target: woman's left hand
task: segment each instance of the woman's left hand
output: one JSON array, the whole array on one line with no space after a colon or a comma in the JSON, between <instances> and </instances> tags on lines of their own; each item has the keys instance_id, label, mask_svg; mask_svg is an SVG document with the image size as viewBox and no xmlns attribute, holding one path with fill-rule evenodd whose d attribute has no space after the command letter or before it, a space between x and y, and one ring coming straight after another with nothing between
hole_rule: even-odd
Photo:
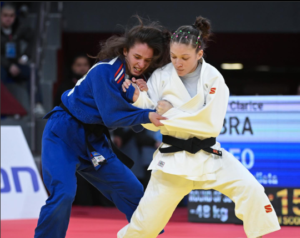
<instances>
[{"instance_id":1,"label":"woman's left hand","mask_svg":"<svg viewBox=\"0 0 300 238\"><path fill-rule=\"evenodd\" d=\"M159 115L163 115L166 112L172 108L173 108L173 105L169 102L165 100L161 100L159 101L158 102L158 103L156 107L156 110Z\"/></svg>"}]
</instances>

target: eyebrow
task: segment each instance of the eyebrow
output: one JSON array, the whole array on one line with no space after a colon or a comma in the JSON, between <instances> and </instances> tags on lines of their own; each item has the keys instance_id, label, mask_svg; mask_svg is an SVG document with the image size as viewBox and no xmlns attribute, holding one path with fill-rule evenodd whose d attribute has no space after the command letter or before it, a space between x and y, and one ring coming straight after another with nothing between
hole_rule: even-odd
<instances>
[{"instance_id":1,"label":"eyebrow","mask_svg":"<svg viewBox=\"0 0 300 238\"><path fill-rule=\"evenodd\" d=\"M182 54L185 55L191 56L188 54ZM173 52L170 53L175 54Z\"/></svg>"},{"instance_id":2,"label":"eyebrow","mask_svg":"<svg viewBox=\"0 0 300 238\"><path fill-rule=\"evenodd\" d=\"M142 57L142 56L136 53L133 55L136 55L140 57ZM150 59L151 60L153 58L147 58L145 59Z\"/></svg>"}]
</instances>

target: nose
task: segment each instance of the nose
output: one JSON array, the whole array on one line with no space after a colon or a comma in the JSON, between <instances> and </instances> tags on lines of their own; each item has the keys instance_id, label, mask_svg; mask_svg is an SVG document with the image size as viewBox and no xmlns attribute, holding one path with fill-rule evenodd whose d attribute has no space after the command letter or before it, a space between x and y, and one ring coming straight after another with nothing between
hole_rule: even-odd
<instances>
[{"instance_id":1,"label":"nose","mask_svg":"<svg viewBox=\"0 0 300 238\"><path fill-rule=\"evenodd\" d=\"M138 65L140 68L144 68L145 66L145 62L142 60L141 59L138 63Z\"/></svg>"},{"instance_id":2,"label":"nose","mask_svg":"<svg viewBox=\"0 0 300 238\"><path fill-rule=\"evenodd\" d=\"M182 67L182 62L178 59L176 59L175 63L176 67Z\"/></svg>"}]
</instances>

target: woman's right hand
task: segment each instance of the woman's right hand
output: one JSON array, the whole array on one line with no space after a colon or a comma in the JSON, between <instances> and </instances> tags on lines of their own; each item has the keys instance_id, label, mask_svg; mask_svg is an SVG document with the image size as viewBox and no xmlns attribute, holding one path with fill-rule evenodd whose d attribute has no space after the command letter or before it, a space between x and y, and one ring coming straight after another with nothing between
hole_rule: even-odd
<instances>
[{"instance_id":1,"label":"woman's right hand","mask_svg":"<svg viewBox=\"0 0 300 238\"><path fill-rule=\"evenodd\" d=\"M130 84L132 84L131 80L127 79L125 79L122 85L123 92L127 92L125 91L129 88Z\"/></svg>"},{"instance_id":2,"label":"woman's right hand","mask_svg":"<svg viewBox=\"0 0 300 238\"><path fill-rule=\"evenodd\" d=\"M133 95L132 101L135 102L137 102L135 101L139 98L139 94L140 92L137 85L134 83L133 83L128 79L127 79L123 82L122 86L123 92L126 92L130 85L132 84L132 85L135 89L135 91Z\"/></svg>"}]
</instances>

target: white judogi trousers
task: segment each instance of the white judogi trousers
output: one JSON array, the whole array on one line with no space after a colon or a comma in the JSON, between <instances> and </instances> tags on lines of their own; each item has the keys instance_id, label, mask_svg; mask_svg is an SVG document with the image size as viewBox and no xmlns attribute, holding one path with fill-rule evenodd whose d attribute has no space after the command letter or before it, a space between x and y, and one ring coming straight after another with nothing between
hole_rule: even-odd
<instances>
[{"instance_id":1,"label":"white judogi trousers","mask_svg":"<svg viewBox=\"0 0 300 238\"><path fill-rule=\"evenodd\" d=\"M274 209L264 191L263 187L247 169L231 154L223 149L222 159L224 163L221 169L215 172L217 179L213 181L193 181L177 175L168 174L158 170L153 170L150 180L144 195L140 202L138 207L134 213L129 224L122 228L118 233L118 238L155 238L165 226L168 222L178 204L191 190L198 189L214 189L229 197L235 204L235 213L237 217L243 221L245 232L248 238L254 238L279 230L280 226L276 215ZM270 204L272 210L270 213L270 208L264 208Z\"/></svg>"}]
</instances>

